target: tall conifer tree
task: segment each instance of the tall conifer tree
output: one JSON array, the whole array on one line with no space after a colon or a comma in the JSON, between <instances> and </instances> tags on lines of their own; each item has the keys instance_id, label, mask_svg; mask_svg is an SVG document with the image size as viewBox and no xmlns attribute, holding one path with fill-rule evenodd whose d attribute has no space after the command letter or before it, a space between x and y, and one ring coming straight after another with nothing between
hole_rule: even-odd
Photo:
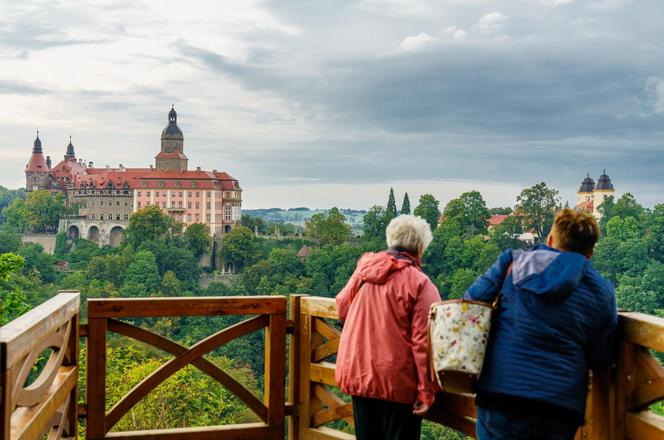
<instances>
[{"instance_id":1,"label":"tall conifer tree","mask_svg":"<svg viewBox=\"0 0 664 440\"><path fill-rule=\"evenodd\" d=\"M396 217L398 212L397 210L395 198L393 188L390 188L390 192L385 215L387 222Z\"/></svg>"},{"instance_id":2,"label":"tall conifer tree","mask_svg":"<svg viewBox=\"0 0 664 440\"><path fill-rule=\"evenodd\" d=\"M401 209L400 214L407 214L407 215L411 214L411 211L409 197L407 192L406 192L403 200Z\"/></svg>"}]
</instances>

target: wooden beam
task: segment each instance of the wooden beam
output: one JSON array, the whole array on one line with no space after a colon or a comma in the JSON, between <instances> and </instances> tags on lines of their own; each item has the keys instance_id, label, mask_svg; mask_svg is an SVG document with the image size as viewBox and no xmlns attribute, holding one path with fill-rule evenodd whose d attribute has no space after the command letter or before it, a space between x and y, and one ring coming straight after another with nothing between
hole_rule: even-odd
<instances>
[{"instance_id":1,"label":"wooden beam","mask_svg":"<svg viewBox=\"0 0 664 440\"><path fill-rule=\"evenodd\" d=\"M632 404L634 409L639 410L646 410L651 404L663 399L664 399L664 377L657 380L643 385L634 390L634 393L632 397Z\"/></svg>"},{"instance_id":2,"label":"wooden beam","mask_svg":"<svg viewBox=\"0 0 664 440\"><path fill-rule=\"evenodd\" d=\"M337 386L335 378L335 364L327 362L322 362L318 363L310 363L310 380L313 382L321 383L332 386Z\"/></svg>"},{"instance_id":3,"label":"wooden beam","mask_svg":"<svg viewBox=\"0 0 664 440\"><path fill-rule=\"evenodd\" d=\"M301 313L299 330L300 336L300 349L298 354L299 368L299 384L295 384L299 389L298 420L299 418L299 432L301 437L305 438L310 427L311 403L312 394L311 390L310 373L312 322L312 317ZM300 308L302 305L302 301L307 298L302 298L300 302Z\"/></svg>"},{"instance_id":4,"label":"wooden beam","mask_svg":"<svg viewBox=\"0 0 664 440\"><path fill-rule=\"evenodd\" d=\"M102 318L90 318L88 325L89 331L87 349L88 356L87 361L86 381L87 405L86 439L102 440L106 432L105 407L106 347L107 321Z\"/></svg>"},{"instance_id":5,"label":"wooden beam","mask_svg":"<svg viewBox=\"0 0 664 440\"><path fill-rule=\"evenodd\" d=\"M170 298L154 298L88 299L88 318L95 318L158 317L173 316L208 316L231 315L251 315L284 314L286 310L286 298L282 296L258 296L246 297L230 296L226 297L192 297Z\"/></svg>"},{"instance_id":6,"label":"wooden beam","mask_svg":"<svg viewBox=\"0 0 664 440\"><path fill-rule=\"evenodd\" d=\"M288 425L288 440L299 440L299 416L298 411L300 400L300 367L298 359L300 351L300 302L303 295L291 295L289 298L289 321L291 321L293 326L293 331L290 338L288 362L288 400L293 406Z\"/></svg>"},{"instance_id":7,"label":"wooden beam","mask_svg":"<svg viewBox=\"0 0 664 440\"><path fill-rule=\"evenodd\" d=\"M32 350L45 337L51 334L79 313L80 302L79 293L74 291L64 291L2 327L0 335L0 345L5 347L6 365L10 367Z\"/></svg>"},{"instance_id":8,"label":"wooden beam","mask_svg":"<svg viewBox=\"0 0 664 440\"><path fill-rule=\"evenodd\" d=\"M664 318L633 312L624 312L620 314L620 321L622 328L623 339L634 344L653 349L657 351L664 352Z\"/></svg>"},{"instance_id":9,"label":"wooden beam","mask_svg":"<svg viewBox=\"0 0 664 440\"><path fill-rule=\"evenodd\" d=\"M285 358L286 354L285 333L285 314L276 314L269 317L269 325L266 330L265 341L265 370L264 393L264 403L268 408L268 425L273 428L280 430L282 439L284 435L285 419Z\"/></svg>"},{"instance_id":10,"label":"wooden beam","mask_svg":"<svg viewBox=\"0 0 664 440\"><path fill-rule=\"evenodd\" d=\"M317 317L333 319L338 319L338 312L336 303L333 298L326 298L309 296L302 298L301 310L304 314Z\"/></svg>"},{"instance_id":11,"label":"wooden beam","mask_svg":"<svg viewBox=\"0 0 664 440\"><path fill-rule=\"evenodd\" d=\"M637 413L627 413L625 421L625 434L626 438L642 440L654 439L660 439L664 438L664 417L658 415L650 411L642 411Z\"/></svg>"},{"instance_id":12,"label":"wooden beam","mask_svg":"<svg viewBox=\"0 0 664 440\"><path fill-rule=\"evenodd\" d=\"M317 428L310 428L306 430L302 437L302 440L355 440L355 436L341 431L336 430L326 427L321 427Z\"/></svg>"},{"instance_id":13,"label":"wooden beam","mask_svg":"<svg viewBox=\"0 0 664 440\"><path fill-rule=\"evenodd\" d=\"M220 439L229 440L240 440L279 439L277 432L263 423L247 423L249 424L229 425L172 429L166 429L120 432L112 432L107 434L105 438L109 440L216 440Z\"/></svg>"},{"instance_id":14,"label":"wooden beam","mask_svg":"<svg viewBox=\"0 0 664 440\"><path fill-rule=\"evenodd\" d=\"M12 432L7 439L18 440L31 440L39 438L43 433L47 431L57 411L68 398L72 390L76 385L78 378L78 367L70 366L68 367L61 367L47 394L47 397L37 405L30 407L20 407L12 414Z\"/></svg>"}]
</instances>

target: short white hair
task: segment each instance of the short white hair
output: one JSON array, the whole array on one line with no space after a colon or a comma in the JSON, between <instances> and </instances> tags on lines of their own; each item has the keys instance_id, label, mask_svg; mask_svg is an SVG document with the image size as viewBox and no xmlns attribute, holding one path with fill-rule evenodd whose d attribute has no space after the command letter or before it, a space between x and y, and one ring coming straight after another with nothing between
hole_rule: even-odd
<instances>
[{"instance_id":1,"label":"short white hair","mask_svg":"<svg viewBox=\"0 0 664 440\"><path fill-rule=\"evenodd\" d=\"M422 218L412 215L401 215L391 220L386 229L386 239L389 248L400 248L416 255L425 250L432 240L432 233L428 222Z\"/></svg>"}]
</instances>

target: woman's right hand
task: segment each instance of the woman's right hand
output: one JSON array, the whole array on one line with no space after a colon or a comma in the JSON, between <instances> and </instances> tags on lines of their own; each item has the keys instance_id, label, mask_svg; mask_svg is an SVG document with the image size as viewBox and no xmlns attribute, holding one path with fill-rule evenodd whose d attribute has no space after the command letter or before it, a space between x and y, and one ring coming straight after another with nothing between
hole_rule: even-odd
<instances>
[{"instance_id":1,"label":"woman's right hand","mask_svg":"<svg viewBox=\"0 0 664 440\"><path fill-rule=\"evenodd\" d=\"M413 414L419 416L423 416L427 413L430 408L430 406L418 400L413 404Z\"/></svg>"}]
</instances>

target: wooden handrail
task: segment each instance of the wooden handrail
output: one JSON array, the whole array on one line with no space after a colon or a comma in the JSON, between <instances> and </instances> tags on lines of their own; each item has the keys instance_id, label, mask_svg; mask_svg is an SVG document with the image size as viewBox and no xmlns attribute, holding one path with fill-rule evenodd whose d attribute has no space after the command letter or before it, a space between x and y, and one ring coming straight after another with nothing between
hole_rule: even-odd
<instances>
[{"instance_id":1,"label":"wooden handrail","mask_svg":"<svg viewBox=\"0 0 664 440\"><path fill-rule=\"evenodd\" d=\"M78 292L63 292L11 322L0 329L0 431L3 439L37 439L48 433L49 437L75 436L77 432L78 364L78 333L80 301ZM52 351L42 370L29 386L24 385L28 376L44 351L50 347Z\"/></svg>"},{"instance_id":2,"label":"wooden handrail","mask_svg":"<svg viewBox=\"0 0 664 440\"><path fill-rule=\"evenodd\" d=\"M290 418L288 438L292 440L311 438L334 440L348 440L355 437L334 427L342 420L352 425L352 405L336 390L334 357L339 346L340 332L335 323L338 316L334 299L299 295L293 295L288 299L282 296L114 299L93 299L88 302L89 323L82 327L88 339L87 401L79 405L85 410L87 438L94 439L130 438L138 439L219 438L284 439L286 417ZM76 434L79 320L79 296L77 292L64 292L0 329L0 375L1 399L0 426L4 439L35 440L47 431L52 439ZM587 408L586 424L577 435L577 439L599 440L664 438L664 418L649 410L649 406L664 399L664 369L649 350L664 351L664 319L638 313L620 313L620 353L617 364L610 370L593 372ZM167 430L109 432L113 425L142 397L166 378L185 365L192 365L221 383L258 415L260 423ZM174 356L135 387L107 413L105 407L106 336L109 331L149 344ZM262 401L221 369L202 356L209 351L239 335L264 327L266 331L265 358L265 389ZM188 348L174 341L117 319L131 317L177 316L215 316L219 315L256 315L249 319L219 332ZM473 436L475 409L472 395L440 394L427 418ZM25 377L41 352L48 347L55 348L44 370L29 388L24 386ZM284 385L286 361L289 366L287 404ZM290 340L288 356L285 343L287 336Z\"/></svg>"}]
</instances>

